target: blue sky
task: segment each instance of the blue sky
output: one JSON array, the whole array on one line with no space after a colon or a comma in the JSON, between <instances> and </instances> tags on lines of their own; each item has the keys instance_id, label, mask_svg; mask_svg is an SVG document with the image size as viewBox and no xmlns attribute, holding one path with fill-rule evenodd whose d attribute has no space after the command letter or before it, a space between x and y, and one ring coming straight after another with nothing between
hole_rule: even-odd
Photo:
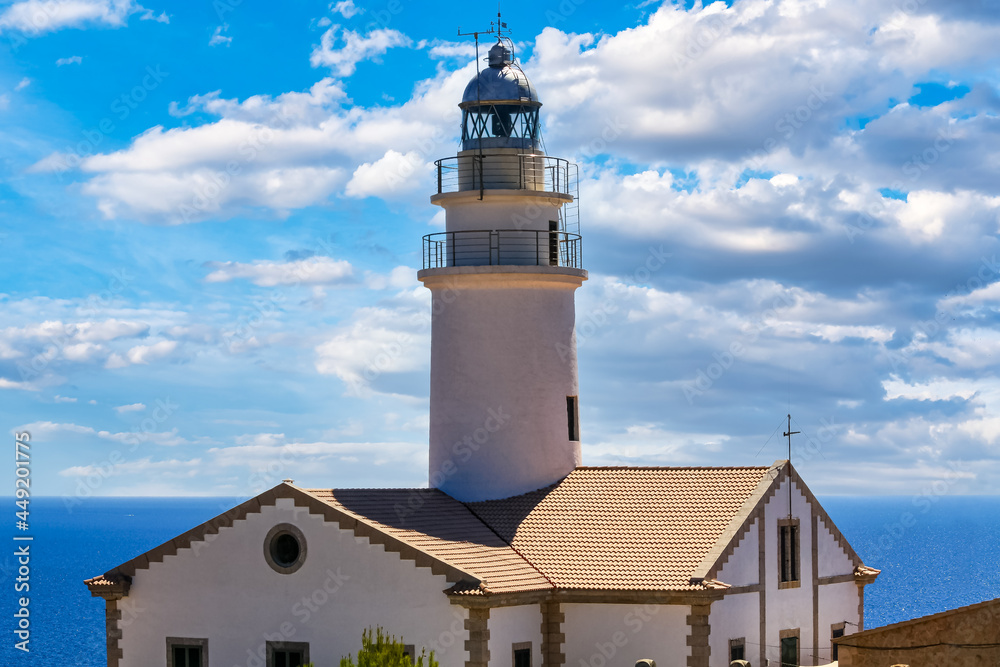
<instances>
[{"instance_id":1,"label":"blue sky","mask_svg":"<svg viewBox=\"0 0 1000 667\"><path fill-rule=\"evenodd\" d=\"M441 230L443 217L427 200L434 187L432 162L458 151L460 94L475 69L472 42L456 32L486 28L495 13L492 3L438 3L434 12L412 1L261 4L234 0L169 5L127 0L30 0L0 7L0 427L32 433L35 492L81 499L90 495L246 495L289 477L306 486L416 486L426 483L429 295L416 281L422 235ZM1000 8L995 0L886 2L755 0L704 4L504 2L521 64L540 93L546 150L582 165L581 216L588 281L577 296L584 458L588 465L765 465L786 454L778 428L790 410L800 435L792 458L817 493L992 493L1000 483L1000 333L1000 93Z\"/></svg>"}]
</instances>

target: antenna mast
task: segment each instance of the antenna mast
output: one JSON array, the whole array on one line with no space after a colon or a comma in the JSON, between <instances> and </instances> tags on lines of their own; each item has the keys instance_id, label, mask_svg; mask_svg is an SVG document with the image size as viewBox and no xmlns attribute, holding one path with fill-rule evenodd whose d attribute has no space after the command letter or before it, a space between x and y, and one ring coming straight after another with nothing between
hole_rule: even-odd
<instances>
[{"instance_id":1,"label":"antenna mast","mask_svg":"<svg viewBox=\"0 0 1000 667\"><path fill-rule=\"evenodd\" d=\"M787 418L788 430L782 434L788 438L788 469L789 473L788 478L788 518L791 519L792 515L792 505L791 474L791 436L795 434L800 434L800 431L791 431L791 417L788 413Z\"/></svg>"},{"instance_id":2,"label":"antenna mast","mask_svg":"<svg viewBox=\"0 0 1000 667\"><path fill-rule=\"evenodd\" d=\"M484 31L475 31L462 33L460 25L458 29L458 36L473 36L475 41L477 82L476 90L477 92L477 103L481 102L479 81L480 73L479 34L488 35L496 34L499 42L505 38L502 32L508 25L501 20L500 4L498 0L498 10L496 22L492 21L489 29ZM479 199L484 200L485 185L483 173L483 162L484 158L481 145L477 149L477 153L474 164L478 170L480 189ZM513 44L508 34L506 38L511 45L510 50L513 58Z\"/></svg>"}]
</instances>

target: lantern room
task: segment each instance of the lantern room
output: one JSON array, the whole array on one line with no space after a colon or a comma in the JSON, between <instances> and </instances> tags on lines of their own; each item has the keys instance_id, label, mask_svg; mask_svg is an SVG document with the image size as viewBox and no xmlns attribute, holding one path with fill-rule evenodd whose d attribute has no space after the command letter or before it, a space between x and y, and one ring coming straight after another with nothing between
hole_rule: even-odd
<instances>
[{"instance_id":1,"label":"lantern room","mask_svg":"<svg viewBox=\"0 0 1000 667\"><path fill-rule=\"evenodd\" d=\"M510 49L500 39L489 51L487 68L483 70L467 85L460 106L463 112L462 131L462 150L500 148L512 148L530 151L540 151L539 109L541 105L536 92L521 69L513 60Z\"/></svg>"}]
</instances>

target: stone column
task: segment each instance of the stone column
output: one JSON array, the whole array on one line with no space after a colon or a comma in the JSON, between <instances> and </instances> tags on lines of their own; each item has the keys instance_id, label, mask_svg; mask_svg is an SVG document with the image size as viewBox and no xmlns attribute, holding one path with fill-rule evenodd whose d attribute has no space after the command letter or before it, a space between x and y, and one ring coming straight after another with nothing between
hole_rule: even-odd
<instances>
[{"instance_id":1,"label":"stone column","mask_svg":"<svg viewBox=\"0 0 1000 667\"><path fill-rule=\"evenodd\" d=\"M565 654L563 648L565 641L562 625L565 620L565 616L561 609L561 603L554 601L541 602L542 621L541 625L542 641L541 647L542 659L542 667L559 667L566 662Z\"/></svg>"},{"instance_id":2,"label":"stone column","mask_svg":"<svg viewBox=\"0 0 1000 667\"><path fill-rule=\"evenodd\" d=\"M124 654L119 644L122 635L122 631L119 626L119 622L122 618L122 612L118 608L118 599L106 599L106 633L107 667L119 667L119 663Z\"/></svg>"},{"instance_id":3,"label":"stone column","mask_svg":"<svg viewBox=\"0 0 1000 667\"><path fill-rule=\"evenodd\" d=\"M691 612L686 618L689 629L687 644L690 648L690 654L687 659L687 667L709 667L710 647L709 643L710 627L709 617L710 613L710 604L693 604L691 608Z\"/></svg>"},{"instance_id":4,"label":"stone column","mask_svg":"<svg viewBox=\"0 0 1000 667\"><path fill-rule=\"evenodd\" d=\"M468 638L465 642L465 648L469 653L469 659L465 662L465 667L488 667L490 658L489 645L490 632L488 626L490 611L489 607L470 607L468 611L469 615L465 622L465 628L468 634Z\"/></svg>"}]
</instances>

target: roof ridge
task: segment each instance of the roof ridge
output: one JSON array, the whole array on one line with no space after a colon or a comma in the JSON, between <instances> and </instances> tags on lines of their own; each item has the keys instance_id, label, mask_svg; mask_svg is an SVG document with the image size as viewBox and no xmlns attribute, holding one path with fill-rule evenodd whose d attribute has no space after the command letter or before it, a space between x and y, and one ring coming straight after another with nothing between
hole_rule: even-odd
<instances>
[{"instance_id":1,"label":"roof ridge","mask_svg":"<svg viewBox=\"0 0 1000 667\"><path fill-rule=\"evenodd\" d=\"M338 487L329 487L313 488L297 487L310 493L321 492L354 491L426 491L435 490L428 487Z\"/></svg>"},{"instance_id":2,"label":"roof ridge","mask_svg":"<svg viewBox=\"0 0 1000 667\"><path fill-rule=\"evenodd\" d=\"M551 578L530 560L518 549L511 542L507 540L488 522L482 517L471 507L469 503L462 502L461 504L467 508L469 512L503 542L527 564L548 582L554 589L558 588Z\"/></svg>"},{"instance_id":3,"label":"roof ridge","mask_svg":"<svg viewBox=\"0 0 1000 667\"><path fill-rule=\"evenodd\" d=\"M578 466L573 471L612 470L675 471L684 470L711 470L715 471L726 470L768 470L773 466Z\"/></svg>"}]
</instances>

